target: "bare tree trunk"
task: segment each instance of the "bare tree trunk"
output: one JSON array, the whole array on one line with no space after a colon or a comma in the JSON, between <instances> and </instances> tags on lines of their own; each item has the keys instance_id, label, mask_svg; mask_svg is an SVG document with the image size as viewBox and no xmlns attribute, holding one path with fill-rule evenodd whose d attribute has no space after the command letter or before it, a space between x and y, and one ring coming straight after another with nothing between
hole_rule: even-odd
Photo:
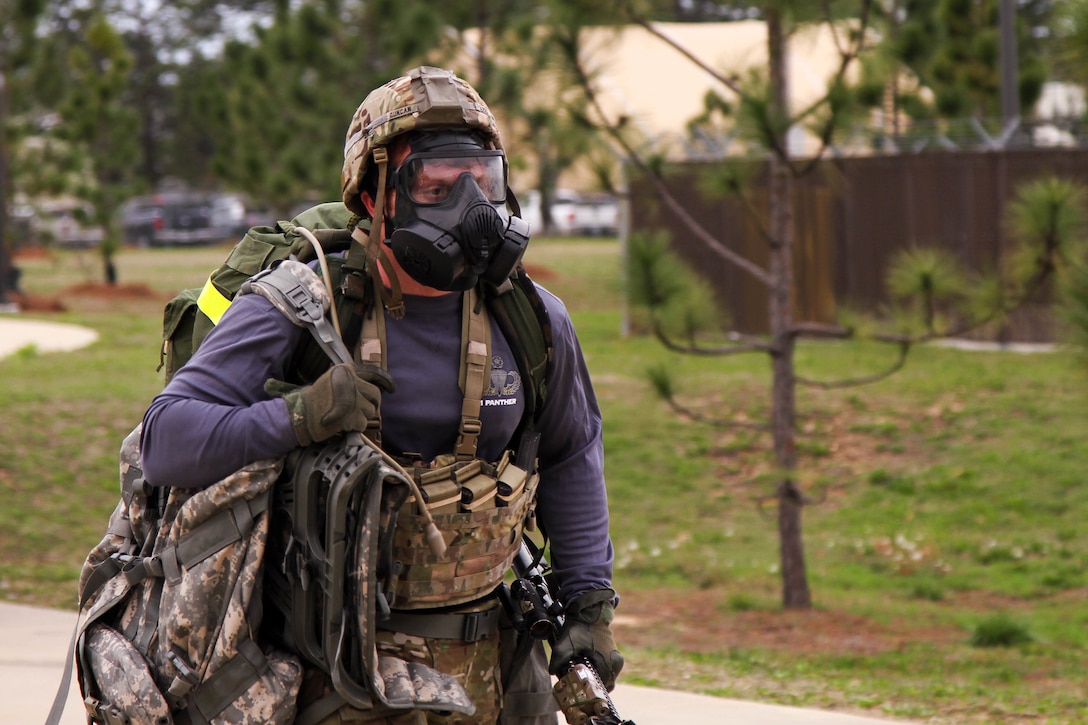
<instances>
[{"instance_id":1,"label":"bare tree trunk","mask_svg":"<svg viewBox=\"0 0 1088 725\"><path fill-rule=\"evenodd\" d=\"M770 264L771 282L769 312L773 346L773 431L775 458L780 477L776 491L778 505L781 572L783 584L783 603L786 608L806 609L811 607L811 597L807 580L801 524L803 499L796 482L794 339L792 335L793 237L793 208L791 171L788 165L787 125L781 122L788 117L788 81L786 67L786 41L783 30L781 10L772 3L767 10L768 45L772 126L777 136L769 158Z\"/></svg>"},{"instance_id":2,"label":"bare tree trunk","mask_svg":"<svg viewBox=\"0 0 1088 725\"><path fill-rule=\"evenodd\" d=\"M490 15L486 0L477 0L476 7L476 21L479 32L477 64L477 81L480 87L486 87L489 73L489 67L487 55L488 51L487 47L488 35L490 28Z\"/></svg>"},{"instance_id":3,"label":"bare tree trunk","mask_svg":"<svg viewBox=\"0 0 1088 725\"><path fill-rule=\"evenodd\" d=\"M9 293L14 291L10 284L13 278L10 251L7 236L8 221L7 216L8 191L9 187L7 165L7 154L2 132L7 113L6 65L3 57L0 57L0 305L7 305Z\"/></svg>"}]
</instances>

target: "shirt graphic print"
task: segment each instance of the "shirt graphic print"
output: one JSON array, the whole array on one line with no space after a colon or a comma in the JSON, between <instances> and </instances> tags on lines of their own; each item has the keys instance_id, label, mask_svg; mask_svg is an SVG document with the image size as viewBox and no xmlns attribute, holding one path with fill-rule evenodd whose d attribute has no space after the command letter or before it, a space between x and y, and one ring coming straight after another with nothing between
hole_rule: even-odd
<instances>
[{"instance_id":1,"label":"shirt graphic print","mask_svg":"<svg viewBox=\"0 0 1088 725\"><path fill-rule=\"evenodd\" d=\"M506 369L503 357L499 355L493 355L491 362L490 386L485 390L482 403L484 407L517 406L517 394L522 384L520 373L514 365L511 369Z\"/></svg>"}]
</instances>

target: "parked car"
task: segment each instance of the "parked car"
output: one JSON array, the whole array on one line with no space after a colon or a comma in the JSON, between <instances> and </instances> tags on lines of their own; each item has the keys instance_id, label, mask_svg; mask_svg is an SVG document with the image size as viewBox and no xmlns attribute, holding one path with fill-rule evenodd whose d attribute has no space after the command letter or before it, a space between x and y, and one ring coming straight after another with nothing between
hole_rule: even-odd
<instances>
[{"instance_id":1,"label":"parked car","mask_svg":"<svg viewBox=\"0 0 1088 725\"><path fill-rule=\"evenodd\" d=\"M582 199L581 195L574 191L567 189L557 189L552 199L551 206L551 218L555 234L566 236L576 233L576 228L578 208Z\"/></svg>"},{"instance_id":2,"label":"parked car","mask_svg":"<svg viewBox=\"0 0 1088 725\"><path fill-rule=\"evenodd\" d=\"M72 248L90 248L99 244L105 237L104 227L88 223L94 209L85 201L68 198L61 198L37 201L29 204L31 237L43 243Z\"/></svg>"},{"instance_id":3,"label":"parked car","mask_svg":"<svg viewBox=\"0 0 1088 725\"><path fill-rule=\"evenodd\" d=\"M553 195L550 208L553 234L563 236L588 233L586 229L598 227L596 208L582 209L587 202L579 193L569 189L558 189ZM522 217L529 223L531 234L541 235L544 229L540 191L532 190L525 194L523 199L519 199L522 209Z\"/></svg>"},{"instance_id":4,"label":"parked car","mask_svg":"<svg viewBox=\"0 0 1088 725\"><path fill-rule=\"evenodd\" d=\"M245 206L235 195L182 191L174 191L138 197L129 200L122 206L121 219L122 234L126 243L143 247L212 244L234 238L244 220Z\"/></svg>"},{"instance_id":5,"label":"parked car","mask_svg":"<svg viewBox=\"0 0 1088 725\"><path fill-rule=\"evenodd\" d=\"M240 237L249 227L246 222L247 207L240 196L233 194L216 194L211 196L211 217L212 227L224 229L224 238L231 238Z\"/></svg>"},{"instance_id":6,"label":"parked car","mask_svg":"<svg viewBox=\"0 0 1088 725\"><path fill-rule=\"evenodd\" d=\"M605 194L598 194L590 197L583 197L574 206L572 226L572 233L581 235L596 236L614 236L618 234L619 223L618 202L613 196Z\"/></svg>"},{"instance_id":7,"label":"parked car","mask_svg":"<svg viewBox=\"0 0 1088 725\"><path fill-rule=\"evenodd\" d=\"M531 190L518 195L518 199L521 212L521 217L529 224L530 230L530 235L541 235L543 227L541 208L541 199L539 191Z\"/></svg>"}]
</instances>

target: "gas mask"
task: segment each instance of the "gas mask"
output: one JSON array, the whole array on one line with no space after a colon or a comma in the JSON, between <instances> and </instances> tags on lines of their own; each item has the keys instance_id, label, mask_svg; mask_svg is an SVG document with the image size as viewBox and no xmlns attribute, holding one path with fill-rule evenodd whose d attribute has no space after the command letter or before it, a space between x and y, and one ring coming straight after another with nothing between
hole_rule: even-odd
<instances>
[{"instance_id":1,"label":"gas mask","mask_svg":"<svg viewBox=\"0 0 1088 725\"><path fill-rule=\"evenodd\" d=\"M481 280L497 286L507 278L522 257L529 240L529 225L521 219L509 215L506 209L506 162L502 150L486 150L470 135L457 133L422 135L412 142L412 151L396 171L394 181L397 192L394 220L386 220L394 228L387 241L400 265L417 281L432 288L451 291L468 290Z\"/></svg>"}]
</instances>

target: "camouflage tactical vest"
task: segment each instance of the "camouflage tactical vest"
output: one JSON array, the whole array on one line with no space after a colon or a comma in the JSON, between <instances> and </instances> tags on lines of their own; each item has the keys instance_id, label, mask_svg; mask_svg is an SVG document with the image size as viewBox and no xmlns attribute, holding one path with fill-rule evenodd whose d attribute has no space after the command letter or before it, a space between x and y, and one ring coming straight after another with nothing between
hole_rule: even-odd
<instances>
[{"instance_id":1,"label":"camouflage tactical vest","mask_svg":"<svg viewBox=\"0 0 1088 725\"><path fill-rule=\"evenodd\" d=\"M477 458L477 438L481 430L480 413L484 392L490 378L491 343L487 309L478 303L476 290L465 292L462 304L462 353L460 385L463 396L462 413L455 449L433 461L408 466L419 490L398 513L392 549L393 559L401 565L391 584L391 606L401 609L421 609L452 606L470 602L492 592L509 570L520 544L523 527L533 521L537 480L535 432L525 432L498 461L490 462ZM380 317L376 314L364 322L357 357L366 362L384 364L385 344ZM431 521L438 527L448 548L442 556L437 555L426 545L426 526Z\"/></svg>"}]
</instances>

